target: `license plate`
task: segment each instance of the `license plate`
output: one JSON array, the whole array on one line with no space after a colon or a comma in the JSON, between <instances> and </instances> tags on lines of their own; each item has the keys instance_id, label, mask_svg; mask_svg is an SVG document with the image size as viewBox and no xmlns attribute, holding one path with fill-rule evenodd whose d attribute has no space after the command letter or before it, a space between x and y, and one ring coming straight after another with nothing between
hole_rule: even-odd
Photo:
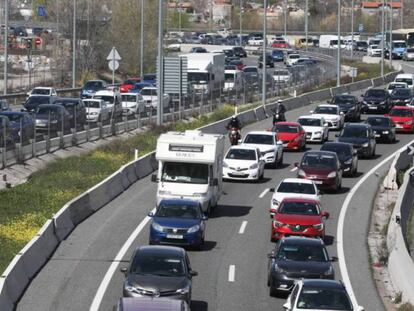
<instances>
[{"instance_id":1,"label":"license plate","mask_svg":"<svg viewBox=\"0 0 414 311\"><path fill-rule=\"evenodd\" d=\"M380 134L375 134L376 139L377 138L381 136Z\"/></svg>"},{"instance_id":2,"label":"license plate","mask_svg":"<svg viewBox=\"0 0 414 311\"><path fill-rule=\"evenodd\" d=\"M397 123L396 128L403 128L403 126L399 124L398 125Z\"/></svg>"},{"instance_id":3,"label":"license plate","mask_svg":"<svg viewBox=\"0 0 414 311\"><path fill-rule=\"evenodd\" d=\"M283 146L286 147L288 146L288 143L284 143Z\"/></svg>"},{"instance_id":4,"label":"license plate","mask_svg":"<svg viewBox=\"0 0 414 311\"><path fill-rule=\"evenodd\" d=\"M369 109L373 110L377 110L378 107L374 107L376 106L372 107L369 107Z\"/></svg>"},{"instance_id":5,"label":"license plate","mask_svg":"<svg viewBox=\"0 0 414 311\"><path fill-rule=\"evenodd\" d=\"M317 184L322 184L323 182L318 180L314 180L314 183Z\"/></svg>"},{"instance_id":6,"label":"license plate","mask_svg":"<svg viewBox=\"0 0 414 311\"><path fill-rule=\"evenodd\" d=\"M235 171L234 170L231 174L238 176L244 175L244 173Z\"/></svg>"},{"instance_id":7,"label":"license plate","mask_svg":"<svg viewBox=\"0 0 414 311\"><path fill-rule=\"evenodd\" d=\"M171 234L167 234L167 238L172 239L183 239L183 235L177 235Z\"/></svg>"}]
</instances>

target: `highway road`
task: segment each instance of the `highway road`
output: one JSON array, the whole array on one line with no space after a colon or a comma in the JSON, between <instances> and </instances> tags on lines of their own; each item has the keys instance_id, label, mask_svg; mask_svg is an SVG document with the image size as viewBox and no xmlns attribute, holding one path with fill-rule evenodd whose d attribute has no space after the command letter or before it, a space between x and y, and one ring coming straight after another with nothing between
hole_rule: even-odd
<instances>
[{"instance_id":1,"label":"highway road","mask_svg":"<svg viewBox=\"0 0 414 311\"><path fill-rule=\"evenodd\" d=\"M285 153L283 168L266 170L264 182L257 183L226 182L220 204L208 221L205 246L203 251L189 251L192 268L200 273L193 281L193 297L192 310L282 310L284 299L270 298L266 284L267 270L267 255L275 245L270 242L270 221L268 212L271 195L267 190L278 184L283 178L295 176L293 163L299 162L303 153ZM123 275L118 268L126 266L134 248L148 243L148 228L146 215L154 208L156 187L148 177L139 181L109 204L79 225L59 247L51 259L32 282L18 306L18 311L71 310L89 310L96 293L103 295L99 310L111 310L122 293ZM364 305L367 310L383 310L382 305L371 280L366 245L366 236L373 196L379 178L374 173L354 195L345 218L344 244L348 270L359 304ZM359 163L359 177L343 179L343 189L340 194L323 193L322 202L324 210L329 211L331 216L327 222L326 242L331 256L337 256L336 238L339 214L343 203L350 190L364 175L396 150L413 139L413 135L399 135L397 144L378 144L377 149L377 158L370 160L361 159ZM113 277L108 278L107 290L97 290L118 253L129 238L131 243L125 246L126 254L122 256ZM288 120L295 120L300 116L308 113L312 105L287 112ZM270 126L271 119L247 126L243 131L266 129ZM339 267L335 264L336 278L341 278ZM234 279L229 273L229 266L234 266ZM375 171L383 172L387 170L387 164ZM319 149L320 145L307 145L312 149ZM329 139L334 139L334 131Z\"/></svg>"}]
</instances>

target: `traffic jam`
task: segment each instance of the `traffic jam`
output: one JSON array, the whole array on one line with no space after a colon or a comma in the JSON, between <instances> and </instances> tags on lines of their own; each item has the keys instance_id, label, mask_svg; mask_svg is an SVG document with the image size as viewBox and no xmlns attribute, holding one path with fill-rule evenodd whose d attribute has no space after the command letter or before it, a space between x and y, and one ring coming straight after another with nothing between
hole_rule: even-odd
<instances>
[{"instance_id":1,"label":"traffic jam","mask_svg":"<svg viewBox=\"0 0 414 311\"><path fill-rule=\"evenodd\" d=\"M243 125L235 114L227 124L229 147L225 152L225 136L217 134L207 134L197 130L164 133L158 138L156 152L159 169L150 179L157 184L157 203L155 211L150 213L149 246L138 246L133 254L128 268L121 269L126 276L123 289L123 296L118 303L119 309L128 304L152 297L169 298L153 300L161 305L171 298L185 310L190 309L193 278L199 274L191 268L188 252L202 250L206 235L208 219L215 211L223 191L223 183L261 182L267 169L277 169L285 164L293 167L291 175L270 189L272 193L268 212L269 240L275 243L274 249L268 254L267 281L270 296L286 300L283 306L286 310L365 310L360 306L354 306L343 283L339 280L333 264L339 258L329 255L325 242L325 233L329 224L330 214L322 204L322 195L341 192L343 178L358 176L358 159L375 159L377 144L393 144L399 134L414 133L414 106L412 98L412 75L401 74L386 88L371 88L365 91L360 100L354 95L346 93L333 96L326 104L319 104L306 115L302 115L296 120L287 120L283 102L279 100L274 110L271 126L259 131L242 131ZM298 163L284 163L285 152L301 153L302 157ZM306 148L310 144L317 145L316 149ZM334 138L328 134L334 130Z\"/></svg>"}]
</instances>

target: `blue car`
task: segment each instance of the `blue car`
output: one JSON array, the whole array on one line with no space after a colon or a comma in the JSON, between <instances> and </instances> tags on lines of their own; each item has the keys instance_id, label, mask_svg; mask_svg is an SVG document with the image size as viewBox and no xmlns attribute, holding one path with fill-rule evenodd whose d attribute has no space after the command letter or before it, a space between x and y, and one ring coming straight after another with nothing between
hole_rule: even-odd
<instances>
[{"instance_id":1,"label":"blue car","mask_svg":"<svg viewBox=\"0 0 414 311\"><path fill-rule=\"evenodd\" d=\"M204 242L205 234L205 222L208 218L203 214L201 204L197 201L178 199L166 199L161 201L156 210L155 214L150 213L149 216L152 217L152 222L150 228L149 244L159 244L185 246L201 249Z\"/></svg>"},{"instance_id":2,"label":"blue car","mask_svg":"<svg viewBox=\"0 0 414 311\"><path fill-rule=\"evenodd\" d=\"M282 50L272 50L271 56L272 56L274 62L283 62L284 60L284 54Z\"/></svg>"},{"instance_id":3,"label":"blue car","mask_svg":"<svg viewBox=\"0 0 414 311\"><path fill-rule=\"evenodd\" d=\"M155 85L156 83L156 75L155 73L151 73L149 74L145 74L144 73L142 82L151 83L149 84Z\"/></svg>"},{"instance_id":4,"label":"blue car","mask_svg":"<svg viewBox=\"0 0 414 311\"><path fill-rule=\"evenodd\" d=\"M132 88L127 92L130 93L140 93L143 88L148 87L154 87L155 85L150 83L144 82L137 82L139 83L135 83Z\"/></svg>"},{"instance_id":5,"label":"blue car","mask_svg":"<svg viewBox=\"0 0 414 311\"><path fill-rule=\"evenodd\" d=\"M33 138L34 134L34 123L29 113L25 112L5 111L0 113L1 116L5 116L9 119L10 127L11 127L12 135L11 135L16 142L20 141L20 136L23 141Z\"/></svg>"},{"instance_id":6,"label":"blue car","mask_svg":"<svg viewBox=\"0 0 414 311\"><path fill-rule=\"evenodd\" d=\"M102 80L90 80L85 83L80 92L80 96L82 99L87 98L92 98L93 96L97 91L106 89L106 82Z\"/></svg>"}]
</instances>

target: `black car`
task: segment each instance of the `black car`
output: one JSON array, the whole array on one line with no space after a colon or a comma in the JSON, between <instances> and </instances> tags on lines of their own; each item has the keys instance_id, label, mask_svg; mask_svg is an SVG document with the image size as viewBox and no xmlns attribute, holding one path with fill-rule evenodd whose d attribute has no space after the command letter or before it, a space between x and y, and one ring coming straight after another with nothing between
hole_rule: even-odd
<instances>
[{"instance_id":1,"label":"black car","mask_svg":"<svg viewBox=\"0 0 414 311\"><path fill-rule=\"evenodd\" d=\"M358 121L360 120L361 112L361 106L356 97L357 96L346 94L342 94L340 95L336 95L327 103L330 104L339 106L340 111L344 113L345 117L345 121Z\"/></svg>"},{"instance_id":2,"label":"black car","mask_svg":"<svg viewBox=\"0 0 414 311\"><path fill-rule=\"evenodd\" d=\"M33 138L34 134L34 123L29 113L25 112L5 111L0 113L0 116L4 116L8 118L10 122L10 127L12 131L12 135L15 140L18 141L22 140L25 141L28 139Z\"/></svg>"},{"instance_id":3,"label":"black car","mask_svg":"<svg viewBox=\"0 0 414 311\"><path fill-rule=\"evenodd\" d=\"M74 128L76 123L76 126L82 126L86 124L86 109L84 104L82 100L77 98L57 98L54 102L54 104L60 105L64 107L71 115L71 127Z\"/></svg>"},{"instance_id":4,"label":"black car","mask_svg":"<svg viewBox=\"0 0 414 311\"><path fill-rule=\"evenodd\" d=\"M268 54L266 54L266 67L269 67L274 68L274 63L272 55ZM263 66L263 55L261 54L259 58L259 68L262 68Z\"/></svg>"},{"instance_id":5,"label":"black car","mask_svg":"<svg viewBox=\"0 0 414 311\"><path fill-rule=\"evenodd\" d=\"M375 136L374 132L369 124L351 123L347 123L338 136L337 134L337 141L340 142L349 143L353 145L354 149L356 149L359 155L366 157L375 157L376 143Z\"/></svg>"},{"instance_id":6,"label":"black car","mask_svg":"<svg viewBox=\"0 0 414 311\"><path fill-rule=\"evenodd\" d=\"M320 150L325 151L330 151L336 153L341 164L342 169L345 174L349 176L353 176L357 173L358 167L358 157L357 152L350 143L332 142L326 142L322 145Z\"/></svg>"},{"instance_id":7,"label":"black car","mask_svg":"<svg viewBox=\"0 0 414 311\"><path fill-rule=\"evenodd\" d=\"M2 100L0 98L0 111L11 111L11 110L7 102L8 101Z\"/></svg>"},{"instance_id":8,"label":"black car","mask_svg":"<svg viewBox=\"0 0 414 311\"><path fill-rule=\"evenodd\" d=\"M129 268L121 268L121 272L125 273L126 278L124 282L123 293L123 297L140 297L144 296L155 297L167 297L186 301L189 306L191 302L192 282L192 277L199 274L191 269L190 262L187 253L183 248L168 246L141 246L136 249L131 258Z\"/></svg>"},{"instance_id":9,"label":"black car","mask_svg":"<svg viewBox=\"0 0 414 311\"><path fill-rule=\"evenodd\" d=\"M5 146L4 142L6 142L6 147L9 146L13 145L14 141L16 141L16 138L12 129L9 119L5 116L0 115L0 147L4 148Z\"/></svg>"},{"instance_id":10,"label":"black car","mask_svg":"<svg viewBox=\"0 0 414 311\"><path fill-rule=\"evenodd\" d=\"M332 263L337 258L330 258L324 244L323 240L304 237L292 237L284 237L273 251L268 256L269 260L268 265L268 283L270 296L276 296L281 294L290 292L298 279L304 278L333 279L335 275Z\"/></svg>"},{"instance_id":11,"label":"black car","mask_svg":"<svg viewBox=\"0 0 414 311\"><path fill-rule=\"evenodd\" d=\"M233 47L233 52L235 56L237 56L241 58L245 58L247 57L247 53L243 47L235 46L237 47Z\"/></svg>"},{"instance_id":12,"label":"black car","mask_svg":"<svg viewBox=\"0 0 414 311\"><path fill-rule=\"evenodd\" d=\"M362 103L362 112L367 113L383 114L388 113L392 106L389 101L390 96L386 89L371 88L366 91L364 95L362 95L363 100Z\"/></svg>"},{"instance_id":13,"label":"black car","mask_svg":"<svg viewBox=\"0 0 414 311\"><path fill-rule=\"evenodd\" d=\"M376 117L368 117L366 121L366 123L370 125L374 131L375 137L378 141L379 140L383 141L384 140L390 143L395 142L396 140L396 127L395 123L391 120L391 118L383 116L380 116Z\"/></svg>"},{"instance_id":14,"label":"black car","mask_svg":"<svg viewBox=\"0 0 414 311\"><path fill-rule=\"evenodd\" d=\"M193 47L190 51L190 53L208 53L208 51L203 47Z\"/></svg>"},{"instance_id":15,"label":"black car","mask_svg":"<svg viewBox=\"0 0 414 311\"><path fill-rule=\"evenodd\" d=\"M365 52L367 52L368 44L366 41L357 41L355 44L355 50Z\"/></svg>"},{"instance_id":16,"label":"black car","mask_svg":"<svg viewBox=\"0 0 414 311\"><path fill-rule=\"evenodd\" d=\"M235 55L232 49L223 49L223 54L224 52L225 57L237 57L239 56Z\"/></svg>"},{"instance_id":17,"label":"black car","mask_svg":"<svg viewBox=\"0 0 414 311\"><path fill-rule=\"evenodd\" d=\"M52 96L38 95L33 95L35 96L30 96L23 105L24 108L29 112L34 112L40 105L49 104L53 104L56 97Z\"/></svg>"},{"instance_id":18,"label":"black car","mask_svg":"<svg viewBox=\"0 0 414 311\"><path fill-rule=\"evenodd\" d=\"M393 106L405 106L410 103L413 97L413 94L411 89L407 88L397 88L392 91L390 95L390 101Z\"/></svg>"},{"instance_id":19,"label":"black car","mask_svg":"<svg viewBox=\"0 0 414 311\"><path fill-rule=\"evenodd\" d=\"M97 91L106 89L107 84L106 83L105 81L101 80L88 80L83 86L80 92L80 97L83 98L92 98L93 96Z\"/></svg>"},{"instance_id":20,"label":"black car","mask_svg":"<svg viewBox=\"0 0 414 311\"><path fill-rule=\"evenodd\" d=\"M246 85L247 86L258 86L258 83L259 85L261 79L259 73L258 68L254 66L246 66L243 70L242 76L243 80L243 81Z\"/></svg>"},{"instance_id":21,"label":"black car","mask_svg":"<svg viewBox=\"0 0 414 311\"><path fill-rule=\"evenodd\" d=\"M229 65L232 63L230 62L236 61L240 61L240 58L236 56L229 56L227 57L226 55L225 60L225 65Z\"/></svg>"},{"instance_id":22,"label":"black car","mask_svg":"<svg viewBox=\"0 0 414 311\"><path fill-rule=\"evenodd\" d=\"M71 120L71 116L67 110L63 106L57 105L41 104L37 109L34 115L35 125L37 130L44 131L51 131L49 132L65 131L70 128Z\"/></svg>"}]
</instances>

